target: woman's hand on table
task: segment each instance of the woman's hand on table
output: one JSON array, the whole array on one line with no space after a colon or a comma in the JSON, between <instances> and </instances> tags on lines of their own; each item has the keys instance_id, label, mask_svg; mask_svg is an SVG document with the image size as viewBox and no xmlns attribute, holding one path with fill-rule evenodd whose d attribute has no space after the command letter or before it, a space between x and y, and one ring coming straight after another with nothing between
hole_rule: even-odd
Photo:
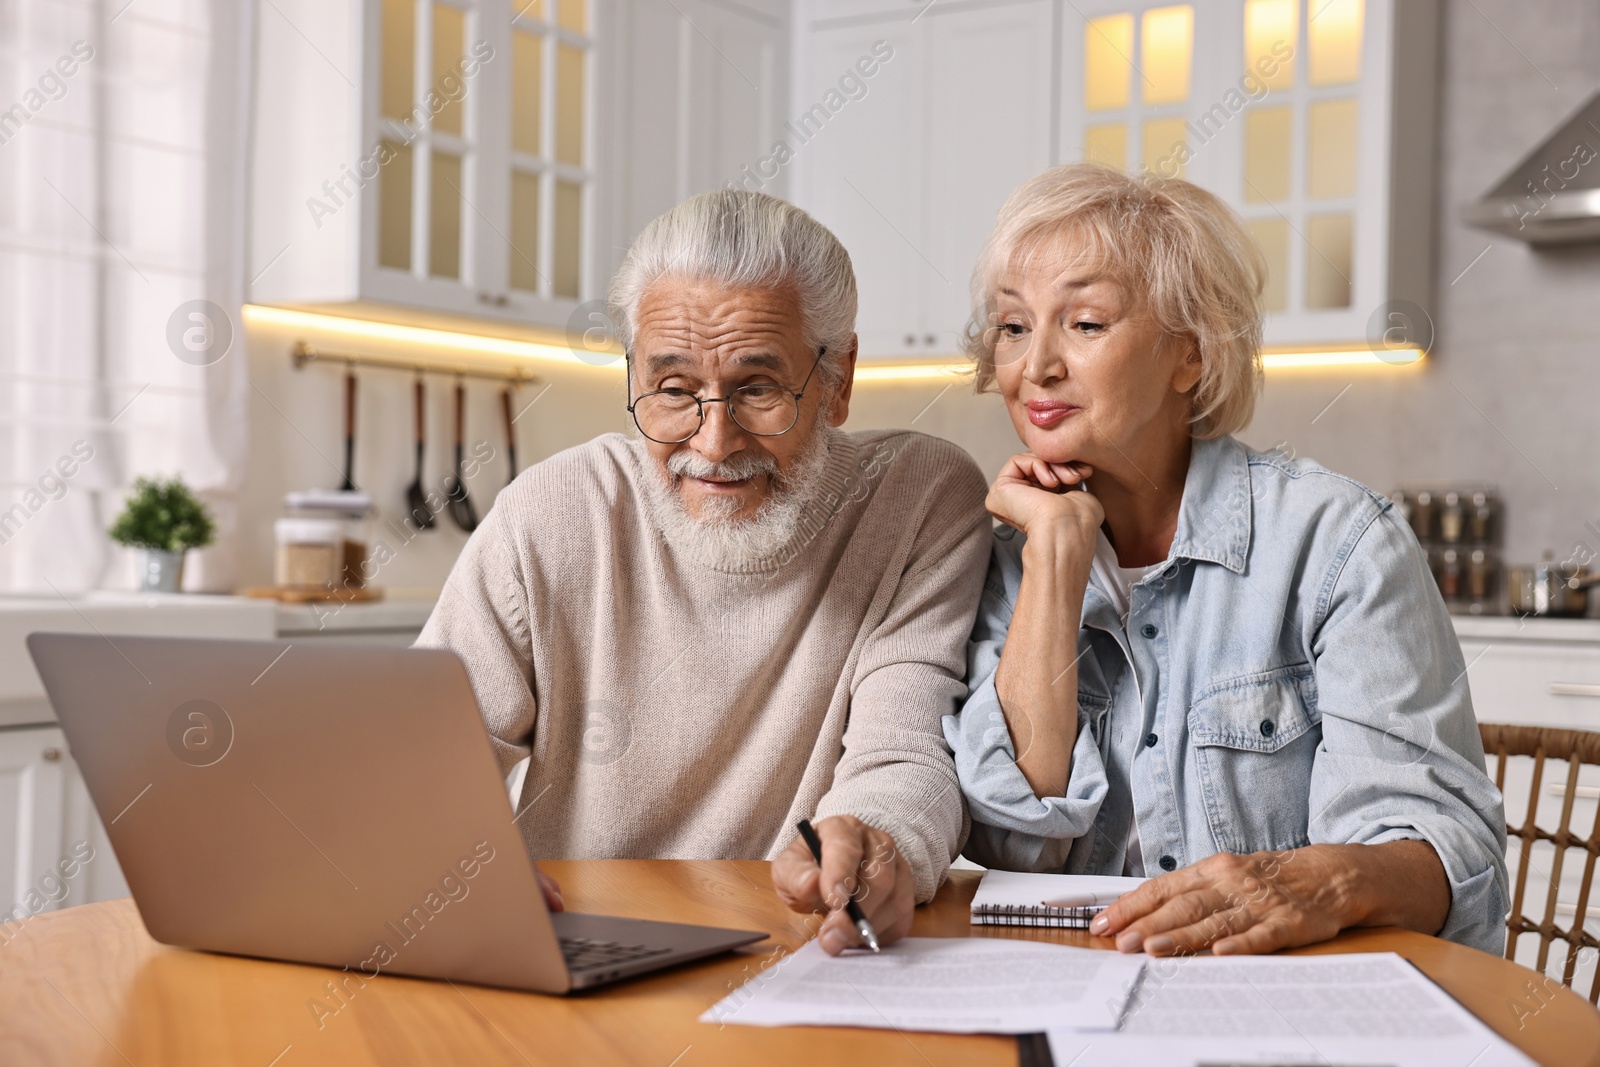
<instances>
[{"instance_id":1,"label":"woman's hand on table","mask_svg":"<svg viewBox=\"0 0 1600 1067\"><path fill-rule=\"evenodd\" d=\"M1118 950L1161 956L1195 953L1209 948L1216 955L1265 953L1328 940L1350 926L1397 925L1432 935L1442 928L1450 906L1450 885L1436 853L1426 841L1403 840L1374 845L1314 845L1294 850L1243 855L1221 853L1151 881L1119 898L1091 922L1090 933L1115 937Z\"/></svg>"},{"instance_id":2,"label":"woman's hand on table","mask_svg":"<svg viewBox=\"0 0 1600 1067\"><path fill-rule=\"evenodd\" d=\"M861 946L861 939L843 907L852 893L884 946L905 936L911 928L915 901L915 880L908 863L890 835L851 816L832 816L818 821L814 827L822 843L823 862L820 870L805 842L798 837L772 863L772 879L779 897L792 911L827 914L817 932L819 944L830 955L836 955L848 948Z\"/></svg>"}]
</instances>

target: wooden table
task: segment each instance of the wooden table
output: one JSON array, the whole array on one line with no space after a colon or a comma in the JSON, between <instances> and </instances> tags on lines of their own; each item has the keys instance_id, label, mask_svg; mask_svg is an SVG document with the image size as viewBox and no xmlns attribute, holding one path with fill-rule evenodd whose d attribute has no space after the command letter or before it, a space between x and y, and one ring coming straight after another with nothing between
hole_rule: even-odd
<instances>
[{"instance_id":1,"label":"wooden table","mask_svg":"<svg viewBox=\"0 0 1600 1067\"><path fill-rule=\"evenodd\" d=\"M699 1023L696 1017L769 960L804 943L814 920L785 911L771 892L766 862L574 861L546 863L576 910L768 930L773 940L729 956L587 994L556 997L385 976L369 982L332 1014L313 1011L335 971L171 949L150 940L130 900L87 905L38 916L0 931L0 1064L289 1067L311 1064L357 1065L618 1063L660 1067L730 1064L1016 1064L1014 1038L823 1028L772 1029ZM1395 951L1409 959L1507 1039L1549 1067L1600 1067L1600 1013L1567 989L1544 987L1535 973L1477 951L1406 931L1355 931L1306 952ZM967 908L978 876L954 871L948 884L916 917L915 936L969 936ZM1015 936L1107 949L1111 942L1082 932L978 928L988 936Z\"/></svg>"}]
</instances>

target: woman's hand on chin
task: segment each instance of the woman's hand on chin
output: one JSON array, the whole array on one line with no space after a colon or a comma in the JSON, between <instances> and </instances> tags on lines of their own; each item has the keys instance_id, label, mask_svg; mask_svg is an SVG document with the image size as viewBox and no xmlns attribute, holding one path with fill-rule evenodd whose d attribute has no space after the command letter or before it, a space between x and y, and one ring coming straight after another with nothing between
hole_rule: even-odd
<instances>
[{"instance_id":1,"label":"woman's hand on chin","mask_svg":"<svg viewBox=\"0 0 1600 1067\"><path fill-rule=\"evenodd\" d=\"M1091 492L1074 491L1093 474L1092 469L1082 463L1050 463L1027 451L1012 456L1006 463L987 494L986 509L997 519L1032 537L1051 529L1087 544L1091 553L1105 514L1101 505Z\"/></svg>"}]
</instances>

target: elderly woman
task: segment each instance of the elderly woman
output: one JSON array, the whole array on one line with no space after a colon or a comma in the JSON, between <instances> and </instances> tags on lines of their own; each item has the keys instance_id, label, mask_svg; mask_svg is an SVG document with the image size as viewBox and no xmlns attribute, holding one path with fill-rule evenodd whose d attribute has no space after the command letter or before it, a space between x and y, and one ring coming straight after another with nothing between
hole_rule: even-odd
<instances>
[{"instance_id":1,"label":"elderly woman","mask_svg":"<svg viewBox=\"0 0 1600 1067\"><path fill-rule=\"evenodd\" d=\"M1397 925L1499 952L1506 908L1502 804L1485 768L1460 649L1417 540L1385 498L1312 462L1252 451L1231 436L1249 422L1260 381L1262 257L1234 214L1215 197L1182 180L1146 179L1084 164L1053 169L1024 184L1005 205L974 274L975 314L967 334L981 389L999 389L1024 449L1007 462L986 499L1000 525L969 659L971 698L945 725L974 822L965 854L986 866L1034 871L1155 876L1096 917L1090 927L1125 951L1255 953L1328 939L1349 926Z\"/></svg>"}]
</instances>

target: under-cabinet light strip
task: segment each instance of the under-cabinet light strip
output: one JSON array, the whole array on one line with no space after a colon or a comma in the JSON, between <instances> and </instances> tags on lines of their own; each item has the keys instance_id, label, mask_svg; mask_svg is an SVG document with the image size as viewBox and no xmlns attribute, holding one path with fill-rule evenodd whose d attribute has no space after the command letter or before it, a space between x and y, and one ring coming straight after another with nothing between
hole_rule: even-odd
<instances>
[{"instance_id":1,"label":"under-cabinet light strip","mask_svg":"<svg viewBox=\"0 0 1600 1067\"><path fill-rule=\"evenodd\" d=\"M314 329L371 339L432 346L505 357L539 360L577 366L622 369L621 353L585 352L581 358L574 350L557 345L433 328L380 322L335 315L246 304L244 311L246 320L299 329ZM1311 369L1364 366L1401 368L1422 364L1425 354L1421 348L1405 347L1375 352L1370 346L1330 347L1320 348L1264 348L1262 358L1266 370ZM903 362L862 362L856 367L856 382L957 381L970 372L970 364L963 360Z\"/></svg>"}]
</instances>

